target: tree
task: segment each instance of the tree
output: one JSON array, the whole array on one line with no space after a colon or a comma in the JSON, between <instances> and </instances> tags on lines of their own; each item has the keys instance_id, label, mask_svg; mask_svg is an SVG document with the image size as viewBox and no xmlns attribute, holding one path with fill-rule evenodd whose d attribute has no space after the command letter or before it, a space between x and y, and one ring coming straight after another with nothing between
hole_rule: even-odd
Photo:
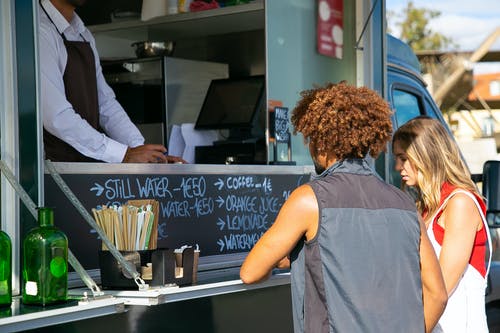
<instances>
[{"instance_id":1,"label":"tree","mask_svg":"<svg viewBox=\"0 0 500 333\"><path fill-rule=\"evenodd\" d=\"M406 7L400 15L393 12L388 13L388 20L392 20L394 18L399 18L400 20L394 24L400 28L400 38L411 46L414 51L433 50L443 50L450 46L455 46L453 40L441 34L441 33L432 31L429 26L430 21L440 16L441 12L424 8L416 8L413 3L413 1L409 1Z\"/></svg>"}]
</instances>

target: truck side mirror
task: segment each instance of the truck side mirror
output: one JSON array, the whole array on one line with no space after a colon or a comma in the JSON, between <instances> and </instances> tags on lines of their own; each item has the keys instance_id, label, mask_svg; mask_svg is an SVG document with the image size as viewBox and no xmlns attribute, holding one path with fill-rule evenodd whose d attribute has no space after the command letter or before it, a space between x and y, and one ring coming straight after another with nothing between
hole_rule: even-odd
<instances>
[{"instance_id":1,"label":"truck side mirror","mask_svg":"<svg viewBox=\"0 0 500 333\"><path fill-rule=\"evenodd\" d=\"M490 227L496 228L500 228L500 161L495 160L491 160L484 163L483 168L483 174L482 195L486 198L487 202L487 220Z\"/></svg>"}]
</instances>

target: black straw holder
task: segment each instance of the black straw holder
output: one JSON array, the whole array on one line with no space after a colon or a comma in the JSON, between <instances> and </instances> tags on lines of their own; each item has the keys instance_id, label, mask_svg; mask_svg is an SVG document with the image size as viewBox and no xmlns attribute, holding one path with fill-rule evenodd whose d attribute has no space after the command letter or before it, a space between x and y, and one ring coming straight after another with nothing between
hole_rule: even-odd
<instances>
[{"instance_id":1,"label":"black straw holder","mask_svg":"<svg viewBox=\"0 0 500 333\"><path fill-rule=\"evenodd\" d=\"M170 249L163 249L136 251L120 251L127 261L136 267L137 271L141 272L141 266L144 267L151 262L152 275L152 279L143 278L150 286L161 286L169 284L176 284L180 286L189 285L193 284L193 271L198 269L194 265L194 248L185 248L182 254L182 270L177 269L178 272L182 271L182 276L176 277L176 260L174 250ZM102 289L136 289L137 285L132 278L121 265L113 256L109 251L98 251L101 276Z\"/></svg>"}]
</instances>

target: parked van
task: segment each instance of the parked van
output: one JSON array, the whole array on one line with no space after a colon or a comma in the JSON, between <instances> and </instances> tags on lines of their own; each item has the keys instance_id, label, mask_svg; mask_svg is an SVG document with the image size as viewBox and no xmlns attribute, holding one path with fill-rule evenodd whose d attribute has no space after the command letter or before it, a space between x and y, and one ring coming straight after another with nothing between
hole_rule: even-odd
<instances>
[{"instance_id":1,"label":"parked van","mask_svg":"<svg viewBox=\"0 0 500 333\"><path fill-rule=\"evenodd\" d=\"M440 110L429 93L420 73L420 65L416 56L408 45L393 36L387 35L387 99L395 111L393 119L394 130L409 120L418 116L423 115L438 119L452 134L447 124L444 120ZM493 258L488 279L488 285L486 293L486 307L490 331L495 332L500 330L500 249L498 249L499 239L497 231L500 226L500 210L499 187L500 161L487 161L484 167L484 175L474 175L474 180L482 182L483 194L487 200L487 217L493 242ZM388 182L396 186L400 186L401 180L399 173L394 170L394 161L389 150L388 153L381 155L376 162L376 168L380 175Z\"/></svg>"}]
</instances>

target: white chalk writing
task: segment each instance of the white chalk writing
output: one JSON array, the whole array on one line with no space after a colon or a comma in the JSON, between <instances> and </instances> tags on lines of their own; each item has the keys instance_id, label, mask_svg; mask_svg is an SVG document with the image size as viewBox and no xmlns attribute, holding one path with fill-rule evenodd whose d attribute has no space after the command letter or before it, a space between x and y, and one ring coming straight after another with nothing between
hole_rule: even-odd
<instances>
[{"instance_id":1,"label":"white chalk writing","mask_svg":"<svg viewBox=\"0 0 500 333\"><path fill-rule=\"evenodd\" d=\"M139 178L136 179L137 185L139 192L140 198L172 198L172 194L169 189L169 181L167 177L147 177L142 184Z\"/></svg>"}]
</instances>

